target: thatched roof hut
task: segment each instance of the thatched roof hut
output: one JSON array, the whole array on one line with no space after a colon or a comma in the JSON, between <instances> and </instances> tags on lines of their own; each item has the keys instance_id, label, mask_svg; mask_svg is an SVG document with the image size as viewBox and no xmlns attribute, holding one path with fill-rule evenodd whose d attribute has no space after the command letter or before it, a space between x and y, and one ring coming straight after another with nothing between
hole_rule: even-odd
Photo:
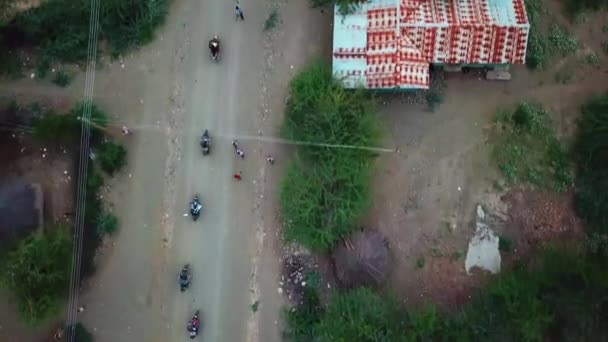
<instances>
[{"instance_id":1,"label":"thatched roof hut","mask_svg":"<svg viewBox=\"0 0 608 342\"><path fill-rule=\"evenodd\" d=\"M4 241L22 237L30 233L42 225L42 194L41 187L36 184L32 184L22 179L15 178L4 181L0 184L0 241Z\"/></svg>"},{"instance_id":2,"label":"thatched roof hut","mask_svg":"<svg viewBox=\"0 0 608 342\"><path fill-rule=\"evenodd\" d=\"M390 270L390 255L387 241L383 235L377 231L369 230L365 230L353 234L349 239L345 239L343 244L336 248L333 254L334 265L337 277L343 285L348 287L359 286L373 286L377 285L385 279Z\"/></svg>"}]
</instances>

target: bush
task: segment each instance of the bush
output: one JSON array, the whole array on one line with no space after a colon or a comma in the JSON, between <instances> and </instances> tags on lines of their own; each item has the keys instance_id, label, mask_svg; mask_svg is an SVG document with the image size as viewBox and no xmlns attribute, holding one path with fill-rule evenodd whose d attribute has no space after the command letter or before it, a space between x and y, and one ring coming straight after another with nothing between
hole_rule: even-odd
<instances>
[{"instance_id":1,"label":"bush","mask_svg":"<svg viewBox=\"0 0 608 342\"><path fill-rule=\"evenodd\" d=\"M86 102L78 102L73 107L68 114L60 114L49 111L40 115L35 117L33 121L33 137L40 142L47 143L57 143L66 144L77 141L75 140L80 137L80 131L82 123L80 119L86 107ZM91 103L91 139L93 144L99 142L103 134L103 129L108 123L107 114ZM32 108L32 112L36 112L35 108Z\"/></svg>"},{"instance_id":2,"label":"bush","mask_svg":"<svg viewBox=\"0 0 608 342\"><path fill-rule=\"evenodd\" d=\"M102 143L99 149L98 159L100 164L101 169L111 175L119 171L126 163L126 151L123 146L113 142L109 141Z\"/></svg>"},{"instance_id":3,"label":"bush","mask_svg":"<svg viewBox=\"0 0 608 342\"><path fill-rule=\"evenodd\" d=\"M273 9L266 20L265 19L263 31L265 32L271 30L275 28L279 21L279 15L278 10L277 8L273 8Z\"/></svg>"},{"instance_id":4,"label":"bush","mask_svg":"<svg viewBox=\"0 0 608 342\"><path fill-rule=\"evenodd\" d=\"M0 30L0 36L9 35L10 31L23 34L25 38L21 46L35 45L40 48L43 55L62 62L74 62L83 61L87 59L89 27L91 3L87 1L61 0L50 0L44 2L39 6L20 13L8 26ZM169 0L105 0L100 3L99 16L99 41L106 41L114 56L152 40L154 30L162 24L167 13Z\"/></svg>"},{"instance_id":5,"label":"bush","mask_svg":"<svg viewBox=\"0 0 608 342\"><path fill-rule=\"evenodd\" d=\"M74 342L93 342L94 340L93 335L88 330L82 323L77 323L74 327ZM65 337L66 342L67 342L67 333Z\"/></svg>"},{"instance_id":6,"label":"bush","mask_svg":"<svg viewBox=\"0 0 608 342\"><path fill-rule=\"evenodd\" d=\"M403 332L401 324L401 313L396 303L392 300L383 298L366 288L361 288L333 296L322 319L317 328L319 341L388 341L398 341Z\"/></svg>"},{"instance_id":7,"label":"bush","mask_svg":"<svg viewBox=\"0 0 608 342\"><path fill-rule=\"evenodd\" d=\"M284 234L287 239L296 241L313 250L324 251L331 249L338 240L355 229L357 221L363 216L369 203L369 183L371 171L371 153L364 148L377 146L380 135L380 125L373 111L370 99L361 91L346 91L332 76L331 72L320 63L316 63L299 73L290 84L290 98L282 131L283 137L303 143L298 147L297 156L290 166L281 184L280 197L281 207L285 222Z\"/></svg>"},{"instance_id":8,"label":"bush","mask_svg":"<svg viewBox=\"0 0 608 342\"><path fill-rule=\"evenodd\" d=\"M106 212L102 212L97 216L96 221L96 225L97 231L100 236L105 234L110 235L117 231L118 225L118 221L117 217L110 213Z\"/></svg>"},{"instance_id":9,"label":"bush","mask_svg":"<svg viewBox=\"0 0 608 342\"><path fill-rule=\"evenodd\" d=\"M47 112L41 117L35 118L33 122L33 137L40 142L46 143L53 142L57 142L65 144L75 141L80 131L80 123L74 116L67 114L57 114L53 112Z\"/></svg>"},{"instance_id":10,"label":"bush","mask_svg":"<svg viewBox=\"0 0 608 342\"><path fill-rule=\"evenodd\" d=\"M577 185L576 206L577 212L586 223L590 233L595 236L589 241L606 241L608 237L608 193L608 94L592 99L582 107L582 113L574 149L576 157L577 171ZM605 243L593 243L595 247L605 246ZM600 248L604 252L608 253L608 249Z\"/></svg>"},{"instance_id":11,"label":"bush","mask_svg":"<svg viewBox=\"0 0 608 342\"><path fill-rule=\"evenodd\" d=\"M52 82L57 85L61 87L65 87L69 84L71 80L71 76L63 71L58 71L60 72L57 72Z\"/></svg>"},{"instance_id":12,"label":"bush","mask_svg":"<svg viewBox=\"0 0 608 342\"><path fill-rule=\"evenodd\" d=\"M316 332L316 328L321 318L323 312L317 291L314 287L306 287L304 290L302 304L294 308L284 311L285 329L283 336L285 340L295 342L308 342L315 341Z\"/></svg>"},{"instance_id":13,"label":"bush","mask_svg":"<svg viewBox=\"0 0 608 342\"><path fill-rule=\"evenodd\" d=\"M565 191L573 184L573 174L570 159L566 151L555 135L552 129L549 115L541 106L523 102L512 112L502 112L497 115L495 124L497 134L492 153L499 169L510 183L526 183L558 191Z\"/></svg>"},{"instance_id":14,"label":"bush","mask_svg":"<svg viewBox=\"0 0 608 342\"><path fill-rule=\"evenodd\" d=\"M70 278L71 252L71 240L67 227L60 226L47 227L45 234L34 234L20 243L14 251L10 252L6 260L2 272L2 282L16 297L19 312L26 322L33 324L39 323L54 314L59 308L62 296L66 290Z\"/></svg>"}]
</instances>

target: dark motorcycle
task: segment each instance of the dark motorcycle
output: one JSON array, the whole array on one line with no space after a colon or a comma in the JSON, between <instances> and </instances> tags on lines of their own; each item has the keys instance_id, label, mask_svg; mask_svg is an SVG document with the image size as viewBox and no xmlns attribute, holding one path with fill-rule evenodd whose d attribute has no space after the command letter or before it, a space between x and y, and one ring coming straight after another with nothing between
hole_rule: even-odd
<instances>
[{"instance_id":1,"label":"dark motorcycle","mask_svg":"<svg viewBox=\"0 0 608 342\"><path fill-rule=\"evenodd\" d=\"M210 145L211 141L208 130L205 130L202 135L200 139L200 145L202 149L203 155L208 155L210 152Z\"/></svg>"},{"instance_id":2,"label":"dark motorcycle","mask_svg":"<svg viewBox=\"0 0 608 342\"><path fill-rule=\"evenodd\" d=\"M201 323L200 324L199 315L199 310L197 310L194 315L188 323L187 326L187 330L189 333L190 338L193 339L198 335L199 328Z\"/></svg>"},{"instance_id":3,"label":"dark motorcycle","mask_svg":"<svg viewBox=\"0 0 608 342\"><path fill-rule=\"evenodd\" d=\"M199 196L200 195L196 194L190 205L190 214L191 214L194 221L196 221L200 215L200 214L202 210L202 205L200 202Z\"/></svg>"},{"instance_id":4,"label":"dark motorcycle","mask_svg":"<svg viewBox=\"0 0 608 342\"><path fill-rule=\"evenodd\" d=\"M179 281L180 289L182 292L186 290L189 286L190 280L191 279L190 272L190 268L189 264L186 264L182 269L179 276Z\"/></svg>"},{"instance_id":5,"label":"dark motorcycle","mask_svg":"<svg viewBox=\"0 0 608 342\"><path fill-rule=\"evenodd\" d=\"M220 56L220 52L221 46L219 38L215 35L213 39L209 41L209 48L211 52L211 57L213 61L218 61Z\"/></svg>"}]
</instances>

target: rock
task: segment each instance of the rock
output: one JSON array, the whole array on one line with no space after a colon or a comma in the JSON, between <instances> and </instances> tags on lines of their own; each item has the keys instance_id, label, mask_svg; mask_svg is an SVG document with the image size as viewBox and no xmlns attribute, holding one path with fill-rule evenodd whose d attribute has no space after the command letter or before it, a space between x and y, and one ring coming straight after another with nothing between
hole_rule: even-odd
<instances>
[{"instance_id":1,"label":"rock","mask_svg":"<svg viewBox=\"0 0 608 342\"><path fill-rule=\"evenodd\" d=\"M283 292L283 290L280 286L277 290L278 294L280 294L280 296Z\"/></svg>"},{"instance_id":2,"label":"rock","mask_svg":"<svg viewBox=\"0 0 608 342\"><path fill-rule=\"evenodd\" d=\"M473 267L477 267L495 274L500 272L501 262L501 258L498 246L499 244L499 236L484 222L486 215L481 206L478 204L476 212L475 233L469 243L465 263L465 269L468 275Z\"/></svg>"},{"instance_id":3,"label":"rock","mask_svg":"<svg viewBox=\"0 0 608 342\"><path fill-rule=\"evenodd\" d=\"M484 221L485 219L485 213L481 205L478 205L476 209L477 219L479 221Z\"/></svg>"}]
</instances>

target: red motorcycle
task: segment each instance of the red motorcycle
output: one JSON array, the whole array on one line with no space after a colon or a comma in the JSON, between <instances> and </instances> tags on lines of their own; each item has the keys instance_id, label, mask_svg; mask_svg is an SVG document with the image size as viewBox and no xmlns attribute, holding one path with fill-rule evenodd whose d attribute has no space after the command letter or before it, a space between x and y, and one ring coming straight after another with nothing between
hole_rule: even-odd
<instances>
[{"instance_id":1,"label":"red motorcycle","mask_svg":"<svg viewBox=\"0 0 608 342\"><path fill-rule=\"evenodd\" d=\"M200 324L199 315L199 310L197 310L194 315L188 323L187 328L187 330L189 333L190 338L193 339L198 335L198 331L201 323Z\"/></svg>"}]
</instances>

